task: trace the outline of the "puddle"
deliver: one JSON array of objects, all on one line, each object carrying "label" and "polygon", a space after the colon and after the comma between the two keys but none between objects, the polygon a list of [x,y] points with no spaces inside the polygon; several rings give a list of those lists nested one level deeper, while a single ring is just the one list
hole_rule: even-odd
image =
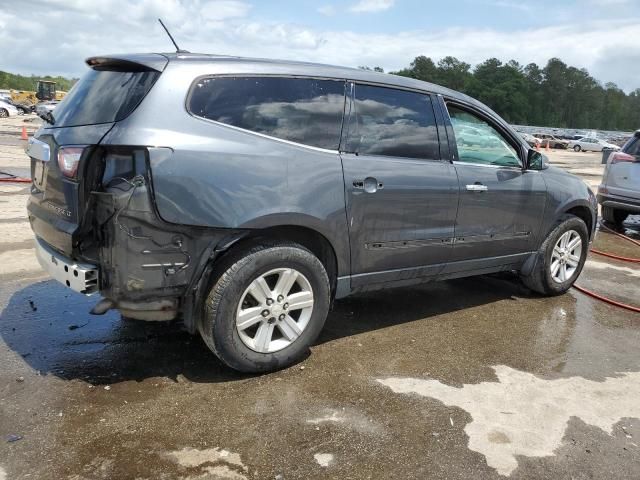
[{"label": "puddle", "polygon": [[615,424],[627,417],[640,418],[640,372],[623,373],[600,382],[574,377],[549,380],[502,365],[493,368],[499,381],[465,385],[461,388],[451,387],[438,381],[413,378],[385,378],[377,381],[399,394],[415,394],[436,399],[447,405],[461,408],[471,415],[472,421],[463,429],[469,438],[469,448],[484,455],[489,466],[495,468],[499,474],[509,476],[518,466],[517,456],[540,457],[552,456],[561,445],[569,421],[573,416],[610,434]]}]

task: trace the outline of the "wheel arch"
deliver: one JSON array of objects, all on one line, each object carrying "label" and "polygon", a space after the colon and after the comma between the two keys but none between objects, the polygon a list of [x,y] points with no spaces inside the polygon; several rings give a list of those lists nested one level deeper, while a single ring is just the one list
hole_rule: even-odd
[{"label": "wheel arch", "polygon": [[591,208],[587,205],[581,204],[577,204],[565,209],[561,212],[558,218],[562,215],[567,215],[565,214],[573,215],[583,220],[586,224],[590,240],[592,239],[595,226],[595,219]]},{"label": "wheel arch", "polygon": [[223,253],[222,257],[236,253],[249,248],[257,243],[268,241],[287,241],[297,243],[306,248],[318,258],[324,266],[330,281],[332,296],[335,292],[339,269],[338,262],[338,257],[334,247],[327,237],[317,230],[306,226],[285,224],[283,225],[275,225],[259,229],[252,229],[247,231],[243,234],[242,238],[235,242]]},{"label": "wheel arch", "polygon": [[[545,222],[545,226],[542,231],[543,235],[540,241],[540,245],[549,234],[562,219],[563,215],[573,215],[583,220],[586,224],[589,236],[589,240],[593,240],[597,218],[597,211],[587,198],[581,198],[581,195],[573,195],[553,207],[553,213],[549,212],[550,214]],[[585,190],[588,190],[585,184]]]}]

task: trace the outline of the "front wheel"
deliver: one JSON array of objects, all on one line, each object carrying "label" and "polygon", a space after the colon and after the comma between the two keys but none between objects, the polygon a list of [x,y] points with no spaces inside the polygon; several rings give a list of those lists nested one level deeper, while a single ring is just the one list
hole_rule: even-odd
[{"label": "front wheel", "polygon": [[581,273],[587,256],[589,240],[587,226],[583,220],[573,215],[564,215],[547,237],[538,251],[534,268],[529,275],[521,277],[523,282],[528,288],[541,294],[550,296],[564,294],[573,284]]},{"label": "front wheel", "polygon": [[581,150],[581,146],[579,145],[575,145],[573,148],[574,151],[576,152],[580,152]]},{"label": "front wheel", "polygon": [[258,245],[228,259],[223,272],[212,287],[205,303],[204,316],[200,324],[200,332],[206,344],[229,367],[245,372],[263,372],[276,370],[290,365],[302,359],[321,331],[328,313],[330,300],[329,280],[325,268],[318,258],[302,246],[290,243]]},{"label": "front wheel", "polygon": [[0,110],[0,118],[5,118],[9,116],[9,114],[7,110],[3,108],[1,109]]}]

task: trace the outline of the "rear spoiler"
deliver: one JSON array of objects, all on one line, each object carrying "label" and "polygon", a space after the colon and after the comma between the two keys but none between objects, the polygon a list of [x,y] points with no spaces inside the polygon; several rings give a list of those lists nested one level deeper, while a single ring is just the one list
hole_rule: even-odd
[{"label": "rear spoiler", "polygon": [[152,54],[137,54],[109,55],[90,57],[85,60],[86,64],[91,68],[95,70],[122,71],[128,72],[147,71],[153,71],[162,72],[168,63],[168,58],[160,54],[150,53]]}]

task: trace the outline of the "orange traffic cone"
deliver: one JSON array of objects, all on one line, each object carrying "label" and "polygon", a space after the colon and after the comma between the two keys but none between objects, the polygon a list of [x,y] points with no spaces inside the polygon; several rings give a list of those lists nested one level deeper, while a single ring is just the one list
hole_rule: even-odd
[{"label": "orange traffic cone", "polygon": [[538,151],[539,151],[539,143],[536,142],[534,145],[534,149]]},{"label": "orange traffic cone", "polygon": [[549,141],[547,141],[545,147],[545,151],[549,152],[550,150],[549,145]]},{"label": "orange traffic cone", "polygon": [[22,127],[21,138],[23,140],[28,140],[28,136],[27,134],[26,127],[24,126]]}]

